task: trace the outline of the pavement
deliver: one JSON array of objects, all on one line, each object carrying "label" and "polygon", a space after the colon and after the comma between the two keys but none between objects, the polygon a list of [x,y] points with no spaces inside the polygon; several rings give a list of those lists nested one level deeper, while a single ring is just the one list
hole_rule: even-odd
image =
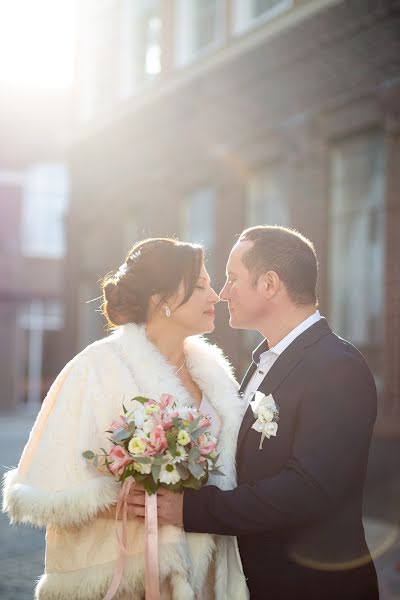
[{"label": "pavement", "polygon": [[[400,446],[400,440],[394,444],[373,444],[366,490],[366,513],[364,521],[368,544],[373,554],[378,574],[381,600],[400,600],[400,537],[398,517],[400,513],[400,472],[398,468],[398,461],[395,457]],[[32,600],[34,596],[33,591],[37,580],[43,572],[44,554],[44,531],[25,526],[10,526],[6,515],[0,513],[0,600]],[[34,419],[32,415],[23,413],[18,415],[0,417],[0,471],[1,477],[7,468],[17,465],[19,457],[26,442]]]}]

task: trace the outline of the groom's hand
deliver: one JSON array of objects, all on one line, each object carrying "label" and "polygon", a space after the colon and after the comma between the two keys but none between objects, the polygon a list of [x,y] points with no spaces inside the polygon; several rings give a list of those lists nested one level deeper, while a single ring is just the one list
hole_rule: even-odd
[{"label": "groom's hand", "polygon": [[158,523],[162,525],[173,525],[183,527],[183,493],[177,493],[161,487],[157,492]]}]

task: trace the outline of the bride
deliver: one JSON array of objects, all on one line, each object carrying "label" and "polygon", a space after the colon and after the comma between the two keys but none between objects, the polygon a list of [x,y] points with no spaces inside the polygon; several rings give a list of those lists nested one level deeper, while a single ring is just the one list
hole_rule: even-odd
[{"label": "bride", "polygon": [[[167,238],[154,238],[137,243],[129,253],[125,263],[112,275],[103,280],[103,313],[114,331],[111,335],[90,345],[66,365],[50,389],[34,425],[17,469],[11,470],[5,475],[4,508],[12,522],[30,523],[46,529],[46,548],[45,571],[36,588],[36,598],[40,600],[101,600],[110,585],[119,551],[115,528],[115,507],[120,486],[109,474],[101,473],[81,456],[85,449],[111,448],[105,432],[121,411],[122,401],[129,409],[129,399],[138,395],[158,399],[164,393],[172,394],[179,405],[197,407],[211,418],[213,431],[218,439],[219,462],[225,477],[210,477],[209,482],[224,489],[235,488],[235,453],[237,436],[243,412],[230,366],[219,349],[198,335],[214,330],[214,305],[220,300],[210,284],[201,247]],[[185,534],[180,527],[159,526],[159,564],[162,599],[245,600],[248,595],[235,538],[197,533]],[[128,560],[116,599],[144,599],[144,527],[141,520],[132,518],[128,521]]]}]

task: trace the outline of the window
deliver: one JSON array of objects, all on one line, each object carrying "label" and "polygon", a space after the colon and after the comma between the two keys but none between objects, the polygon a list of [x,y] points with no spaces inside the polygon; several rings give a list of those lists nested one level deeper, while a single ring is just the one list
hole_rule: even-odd
[{"label": "window", "polygon": [[286,165],[280,162],[276,162],[255,174],[249,182],[247,190],[246,215],[246,227],[265,224],[289,226],[290,222],[289,206],[288,206],[286,182]]},{"label": "window", "polygon": [[234,32],[240,34],[257,24],[268,20],[287,10],[292,6],[293,0],[234,0],[233,10]]},{"label": "window", "polygon": [[43,164],[29,169],[26,174],[23,193],[22,222],[22,253],[26,256],[53,258],[62,258],[65,253],[64,219],[67,207],[68,195],[68,174],[66,166],[62,164]]},{"label": "window", "polygon": [[361,348],[378,378],[380,374],[380,350],[383,344],[384,310],[384,290],[385,230],[384,207],[385,185],[385,151],[383,137],[378,131],[373,131],[337,142],[332,148],[331,157],[331,227],[329,261],[330,301],[330,321],[337,332]]},{"label": "window", "polygon": [[215,235],[216,207],[216,198],[215,189],[208,187],[203,187],[195,190],[184,200],[182,210],[182,240],[189,242],[202,244],[205,249],[207,264],[207,269],[212,280],[214,273],[214,267],[213,256],[216,242]]},{"label": "window", "polygon": [[135,63],[134,69],[135,73],[135,83],[140,83],[144,81],[156,77],[161,71],[161,54],[162,50],[161,43],[162,28],[160,0],[140,0],[135,5],[135,11],[133,15],[134,22],[133,27],[133,52]]},{"label": "window", "polygon": [[224,34],[224,0],[177,0],[176,5],[177,22],[176,25],[177,36],[176,45],[176,61],[179,66],[183,66],[192,60],[204,51],[215,46],[223,40]]},{"label": "window", "polygon": [[49,383],[43,359],[44,355],[44,345],[50,332],[59,332],[64,324],[63,306],[60,302],[54,301],[33,300],[20,306],[18,310],[18,321],[19,337],[21,342],[21,362],[19,366],[19,389],[20,401],[26,402],[33,407],[39,407],[42,399],[48,391]]}]

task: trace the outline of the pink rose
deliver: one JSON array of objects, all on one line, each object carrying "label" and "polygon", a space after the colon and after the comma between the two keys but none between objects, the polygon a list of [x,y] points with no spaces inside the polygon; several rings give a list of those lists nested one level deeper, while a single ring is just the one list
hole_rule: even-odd
[{"label": "pink rose", "polygon": [[160,424],[151,431],[150,438],[147,440],[148,448],[143,454],[145,456],[151,456],[158,453],[162,452],[168,448],[168,443],[162,426]]},{"label": "pink rose", "polygon": [[133,462],[132,458],[123,446],[118,445],[114,445],[111,449],[108,456],[111,462],[110,466],[110,470],[113,472],[114,476],[121,476],[121,475],[126,467]]}]

